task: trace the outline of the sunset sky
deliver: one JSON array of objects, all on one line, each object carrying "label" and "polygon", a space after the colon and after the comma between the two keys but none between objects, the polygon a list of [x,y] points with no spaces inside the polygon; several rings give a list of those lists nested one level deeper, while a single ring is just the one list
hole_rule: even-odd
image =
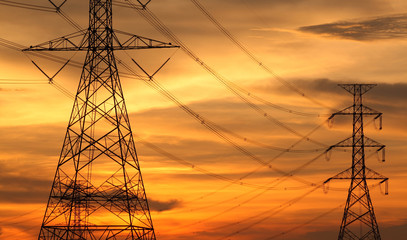
[{"label": "sunset sky", "polygon": [[[151,75],[170,57],[170,61],[155,75],[155,81],[198,115],[197,119],[141,79],[130,77],[128,69],[118,64],[140,164],[157,238],[169,240],[188,239],[227,239],[246,240],[255,239],[316,240],[337,239],[350,181],[332,181],[326,189],[313,187],[351,166],[351,149],[323,154],[325,149],[352,135],[352,117],[337,117],[330,128],[326,122],[330,114],[352,105],[353,96],[339,87],[338,83],[373,83],[378,85],[364,95],[364,104],[383,113],[383,130],[378,131],[378,123],[367,117],[365,121],[365,134],[386,146],[386,162],[382,163],[373,149],[367,149],[366,166],[389,178],[389,195],[384,195],[384,187],[370,180],[370,192],[382,239],[403,240],[407,234],[407,80],[407,0],[203,0],[199,1],[234,38],[273,73],[266,71],[223,33],[189,0],[152,0],[147,6],[200,61],[193,60],[183,49],[159,49],[116,52],[116,56],[139,74],[143,74],[130,58],[134,58]],[[64,65],[5,47],[4,39],[28,47],[78,31],[56,13],[32,10],[3,5],[5,1],[0,2],[0,239],[23,240],[37,239],[74,100],[47,82],[47,78],[30,62],[35,61],[50,77]],[[167,42],[172,42],[141,16],[136,10],[115,5],[113,11],[115,29]],[[88,1],[68,0],[62,7],[62,11],[85,30],[88,24]],[[82,70],[68,64],[53,80],[74,95]],[[64,52],[52,54],[82,63],[86,53]],[[225,80],[224,85],[202,66],[202,62]],[[48,0],[34,0],[30,4],[52,7]],[[207,129],[216,125],[226,140]],[[245,89],[236,94],[225,85]],[[297,141],[319,126],[306,140]],[[305,150],[280,153],[294,145],[291,150]],[[272,167],[262,165],[257,160],[270,163]],[[281,175],[281,171],[289,173],[289,177]],[[58,5],[63,0],[52,0]],[[285,82],[300,92],[293,91]],[[21,4],[29,1],[15,0]],[[245,155],[237,147],[249,153]]]}]

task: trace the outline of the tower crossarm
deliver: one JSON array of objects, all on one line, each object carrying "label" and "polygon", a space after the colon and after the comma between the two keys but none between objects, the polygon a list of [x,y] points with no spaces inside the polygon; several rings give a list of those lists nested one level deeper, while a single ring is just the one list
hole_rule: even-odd
[{"label": "tower crossarm", "polygon": [[[154,48],[178,48],[180,47],[176,45],[172,45],[172,43],[168,43],[161,41],[148,38],[136,35],[122,31],[118,30],[115,30],[113,34],[114,41],[116,42],[117,46],[113,46],[114,50],[129,50],[133,49]],[[126,37],[125,40],[120,41],[116,34],[120,34]]]},{"label": "tower crossarm", "polygon": [[381,174],[367,167],[366,167],[365,171],[366,177],[366,179],[381,180],[381,183],[388,181],[389,178],[388,178]]},{"label": "tower crossarm", "polygon": [[327,183],[332,180],[342,180],[357,179],[376,180],[380,180],[380,184],[381,183],[388,181],[388,178],[383,175],[382,175],[371,169],[366,167],[365,170],[365,177],[353,176],[352,173],[352,167],[351,167],[339,173],[332,177],[327,179],[324,183]]},{"label": "tower crossarm", "polygon": [[83,30],[73,33],[42,43],[22,50],[23,51],[82,51],[87,49],[87,44],[88,34],[87,30]]},{"label": "tower crossarm", "polygon": [[353,95],[354,94],[357,92],[358,92],[362,95],[364,94],[376,86],[378,85],[376,84],[339,84],[337,85],[341,87]]},{"label": "tower crossarm", "polygon": [[385,163],[385,149],[386,145],[384,145],[372,139],[365,136],[364,136],[354,143],[354,137],[352,136],[334,145],[332,145],[327,149],[327,153],[328,152],[335,148],[354,148],[352,147],[359,148],[363,148],[367,147],[372,148],[376,148],[376,152],[379,154],[381,151],[381,161]]},{"label": "tower crossarm", "polygon": [[374,180],[379,181],[380,185],[384,183],[385,184],[384,189],[384,194],[388,196],[388,182],[389,178],[371,169],[366,167],[363,175],[358,174],[354,175],[356,174],[352,171],[353,167],[351,167],[347,169],[326,180],[323,184],[324,184],[324,189],[325,189],[329,188],[325,186],[326,185],[332,180],[346,180],[359,181]]},{"label": "tower crossarm", "polygon": [[379,151],[385,148],[385,145],[382,144],[372,139],[365,136],[363,136],[363,141],[353,142],[353,136],[350,137],[336,144],[329,147],[329,150],[339,147],[351,147],[355,146],[356,147],[360,147],[364,146],[365,147],[369,147],[378,148],[378,152]]},{"label": "tower crossarm", "polygon": [[353,105],[335,113],[331,114],[331,115],[328,119],[329,124],[331,127],[334,117],[340,115],[351,116],[355,115],[364,116],[373,116],[375,121],[376,120],[378,119],[379,123],[378,129],[381,130],[382,128],[382,121],[383,123],[382,117],[382,113],[373,109],[362,104],[358,105]]},{"label": "tower crossarm", "polygon": [[[358,114],[375,116],[375,120],[376,119],[382,116],[382,113],[375,110],[371,108],[364,105],[358,106],[358,109],[356,109],[360,112],[356,112]],[[332,115],[328,118],[331,119],[338,115],[353,115],[355,112],[355,110],[356,106],[352,105],[342,110],[332,114],[330,114]]]},{"label": "tower crossarm", "polygon": [[[89,37],[91,34],[89,30],[84,30],[77,32],[61,37],[24,49],[22,51],[88,51],[89,47],[88,43],[89,41]],[[178,48],[179,46],[174,45],[161,41],[132,34],[117,30],[112,32],[113,37],[113,44],[109,48],[112,50],[127,50],[140,49],[163,48]],[[91,50],[106,50],[106,45],[99,45],[101,46]],[[119,40],[119,37],[114,33],[116,32],[126,37],[124,40]]]}]

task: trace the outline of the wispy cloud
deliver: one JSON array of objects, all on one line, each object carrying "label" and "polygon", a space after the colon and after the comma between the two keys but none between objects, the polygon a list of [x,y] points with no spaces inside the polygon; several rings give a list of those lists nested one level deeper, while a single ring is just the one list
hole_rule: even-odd
[{"label": "wispy cloud", "polygon": [[369,41],[391,39],[397,39],[406,38],[407,34],[407,14],[399,14],[393,15],[383,16],[365,20],[349,21],[342,21],[324,24],[300,27],[299,31],[311,33],[329,37],[347,39],[361,41]]},{"label": "wispy cloud", "polygon": [[[384,105],[392,106],[407,103],[407,96],[405,93],[407,90],[407,83],[396,83],[374,82],[369,82],[357,80],[336,80],[325,78],[321,78],[317,79],[295,79],[291,81],[294,85],[303,90],[310,95],[315,96],[322,96],[327,94],[331,96],[335,94],[335,97],[343,97],[346,99],[351,96],[345,93],[337,84],[347,84],[360,83],[377,84],[377,86],[372,89],[371,92],[372,97]],[[292,94],[296,94],[282,86],[268,88],[264,86],[262,90],[267,89],[264,91],[274,91],[281,92],[285,95]],[[340,101],[337,103],[342,104]]]},{"label": "wispy cloud", "polygon": [[163,201],[152,199],[151,198],[147,201],[149,202],[150,210],[155,211],[161,212],[163,211],[167,211],[181,206],[181,202],[179,200],[173,199],[167,201]]},{"label": "wispy cloud", "polygon": [[0,203],[44,203],[48,197],[49,191],[49,187],[51,186],[51,182],[41,179],[30,176],[23,176],[14,174],[8,172],[11,169],[5,170],[2,164],[2,171],[0,171],[1,175],[0,180]]},{"label": "wispy cloud", "polygon": [[34,154],[48,156],[53,156],[58,155],[62,143],[65,130],[65,123],[61,123],[59,124],[31,125],[25,126],[4,127],[0,127],[0,151],[4,153],[19,153]]}]

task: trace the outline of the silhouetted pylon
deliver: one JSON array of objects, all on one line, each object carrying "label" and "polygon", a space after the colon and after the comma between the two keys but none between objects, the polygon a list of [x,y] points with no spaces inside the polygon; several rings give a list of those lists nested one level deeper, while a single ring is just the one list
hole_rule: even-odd
[{"label": "silhouetted pylon", "polygon": [[386,195],[387,193],[387,178],[365,166],[365,148],[370,147],[377,148],[377,151],[383,151],[383,157],[382,161],[384,161],[384,150],[385,146],[365,136],[363,130],[364,126],[363,121],[365,115],[371,115],[380,120],[380,130],[382,113],[376,111],[362,104],[362,95],[377,85],[371,84],[341,84],[339,85],[354,96],[354,104],[351,106],[331,115],[330,119],[337,115],[349,115],[353,116],[353,133],[352,137],[346,139],[329,148],[344,147],[352,147],[352,166],[344,171],[325,181],[327,184],[330,180],[337,179],[350,179],[351,181],[345,206],[344,213],[339,233],[338,240],[381,240],[378,226],[374,212],[373,205],[369,193],[368,185],[366,180],[371,179],[379,180],[386,183]]},{"label": "silhouetted pylon", "polygon": [[126,36],[126,41],[120,41],[112,27],[112,0],[89,0],[89,28],[85,30],[32,47],[24,51],[87,51],[79,84],[48,202],[38,239],[67,240],[85,239],[90,240],[103,239],[126,240],[134,239],[155,240],[155,234],[135,147],[127,111],[115,59],[114,50],[121,50],[175,47],[170,44],[118,31]]}]

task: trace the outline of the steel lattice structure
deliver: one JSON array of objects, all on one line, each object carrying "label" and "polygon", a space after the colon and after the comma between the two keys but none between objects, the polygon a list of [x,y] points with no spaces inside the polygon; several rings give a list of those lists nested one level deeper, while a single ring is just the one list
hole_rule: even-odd
[{"label": "steel lattice structure", "polygon": [[387,178],[376,172],[366,167],[365,162],[365,147],[377,148],[377,151],[383,151],[383,162],[384,160],[384,150],[385,146],[369,138],[364,135],[364,116],[369,115],[373,116],[377,119],[380,119],[380,130],[381,124],[382,113],[376,111],[362,104],[362,95],[377,85],[371,84],[341,84],[339,85],[354,96],[354,104],[351,106],[331,115],[330,119],[337,115],[349,115],[353,116],[353,136],[334,145],[330,148],[341,147],[352,147],[352,166],[348,169],[325,181],[326,183],[334,179],[350,179],[351,181],[346,202],[342,221],[338,238],[340,240],[381,240],[380,234],[368,188],[367,181],[369,179],[379,180],[386,183],[386,195],[387,193]]},{"label": "steel lattice structure", "polygon": [[[126,40],[121,42],[112,27],[112,0],[89,0],[89,28],[30,48],[24,51],[87,51],[86,57],[58,164],[38,240],[58,240],[101,239],[124,240],[135,239],[152,240],[156,239],[136,151],[122,89],[115,60],[114,50],[175,47],[170,44],[134,35],[126,34]],[[79,42],[75,43],[80,35]]]}]

